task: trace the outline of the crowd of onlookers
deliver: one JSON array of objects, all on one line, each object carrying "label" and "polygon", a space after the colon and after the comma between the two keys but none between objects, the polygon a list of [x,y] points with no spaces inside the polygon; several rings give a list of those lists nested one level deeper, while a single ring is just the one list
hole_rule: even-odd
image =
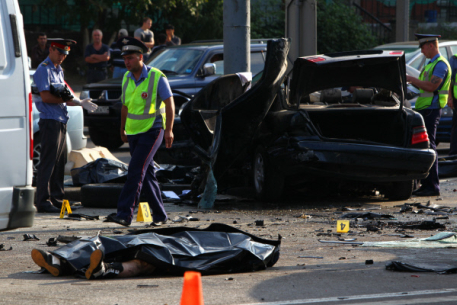
[{"label": "crowd of onlookers", "polygon": [[[121,53],[117,43],[121,39],[130,35],[126,29],[119,29],[117,39],[109,46],[102,43],[103,33],[99,28],[92,31],[92,43],[86,46],[84,54],[84,59],[87,66],[86,75],[87,83],[94,83],[108,78],[111,71],[113,78],[121,77],[127,70],[125,67],[124,61],[120,55]],[[151,30],[152,24],[152,19],[147,17],[143,19],[142,26],[134,31],[133,37],[143,42],[148,48],[147,54],[143,54],[145,63],[152,55],[159,50],[168,46],[181,45],[181,39],[174,35],[174,26],[170,24],[166,25],[165,29],[165,33],[159,33],[156,38]],[[49,47],[47,44],[47,37],[45,33],[39,33],[37,39],[37,44],[33,47],[30,55],[32,68],[36,69],[40,63],[44,61],[49,54]]]}]

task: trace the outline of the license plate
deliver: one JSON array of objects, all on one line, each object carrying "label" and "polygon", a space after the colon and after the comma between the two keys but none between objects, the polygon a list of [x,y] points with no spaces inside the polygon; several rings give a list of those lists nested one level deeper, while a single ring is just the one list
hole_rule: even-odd
[{"label": "license plate", "polygon": [[98,106],[98,107],[94,112],[90,112],[88,113],[95,114],[109,114],[109,106]]}]

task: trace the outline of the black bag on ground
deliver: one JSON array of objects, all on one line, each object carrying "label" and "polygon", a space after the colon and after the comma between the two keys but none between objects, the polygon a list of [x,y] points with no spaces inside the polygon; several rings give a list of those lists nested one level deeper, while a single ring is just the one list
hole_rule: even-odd
[{"label": "black bag on ground", "polygon": [[121,162],[110,159],[100,158],[96,160],[87,164],[82,167],[72,169],[71,172],[72,180],[74,185],[77,186],[94,183],[103,183],[107,182],[114,183],[124,183],[127,178],[128,169],[128,165]]}]

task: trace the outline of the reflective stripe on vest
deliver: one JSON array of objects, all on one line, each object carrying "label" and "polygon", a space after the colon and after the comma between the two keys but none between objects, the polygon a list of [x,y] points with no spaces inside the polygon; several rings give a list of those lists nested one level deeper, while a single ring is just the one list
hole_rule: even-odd
[{"label": "reflective stripe on vest", "polygon": [[[457,97],[457,73],[456,75],[456,79],[454,81],[453,91],[453,95],[454,101]],[[452,55],[455,57],[454,60],[457,60],[457,55]]]},{"label": "reflective stripe on vest", "polygon": [[430,81],[432,77],[434,70],[436,66],[440,61],[444,62],[447,66],[448,70],[446,77],[444,80],[440,91],[430,92],[425,91],[422,89],[420,89],[420,94],[416,102],[415,107],[416,110],[421,110],[427,108],[432,104],[434,96],[438,94],[438,100],[440,108],[444,108],[447,103],[448,93],[450,85],[451,73],[451,69],[447,61],[444,57],[440,56],[434,62],[429,64],[425,66],[419,77],[419,80],[426,81]]},{"label": "reflective stripe on vest", "polygon": [[158,115],[162,115],[162,125],[165,129],[165,105],[158,97],[158,84],[161,77],[166,77],[159,69],[151,68],[146,79],[142,83],[137,86],[133,80],[125,75],[123,82],[121,100],[123,104],[127,106],[128,110],[125,129],[127,135],[132,135],[146,132],[153,126],[155,119]]}]

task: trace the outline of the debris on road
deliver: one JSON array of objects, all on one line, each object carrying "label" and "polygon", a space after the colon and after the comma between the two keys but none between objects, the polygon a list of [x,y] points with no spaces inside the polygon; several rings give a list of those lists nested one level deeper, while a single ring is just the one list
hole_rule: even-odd
[{"label": "debris on road", "polygon": [[4,248],[4,244],[0,244],[0,251],[11,251],[12,249],[12,247],[11,247],[8,249]]},{"label": "debris on road", "polygon": [[97,215],[88,215],[77,213],[71,213],[64,219],[70,219],[81,220],[81,218],[83,218],[87,220],[99,220],[99,216]]},{"label": "debris on road", "polygon": [[57,241],[60,242],[68,244],[68,243],[72,242],[81,238],[82,237],[72,236],[64,236],[60,235],[57,237]]},{"label": "debris on road", "polygon": [[340,218],[344,218],[355,219],[360,218],[365,220],[369,219],[373,220],[374,219],[395,219],[395,217],[391,215],[385,214],[371,213],[373,212],[359,213],[354,212],[352,213],[348,213],[341,216]]},{"label": "debris on road", "polygon": [[24,234],[23,237],[24,237],[23,241],[38,240],[40,240],[36,235],[32,234]]},{"label": "debris on road", "polygon": [[50,239],[46,242],[47,246],[51,247],[56,246],[57,246],[57,239],[55,238],[48,238]]},{"label": "debris on road", "polygon": [[323,257],[319,256],[298,256],[298,258],[308,258],[319,259],[323,259]]},{"label": "debris on road", "polygon": [[364,247],[373,247],[396,248],[457,248],[457,232],[441,232],[431,237],[420,239],[412,239],[404,241],[391,241],[369,242],[363,242],[362,245]]},{"label": "debris on road", "polygon": [[[386,270],[396,271],[417,272],[434,272],[440,274],[444,274],[457,273],[457,266],[453,265],[438,263],[407,263],[399,261],[392,261],[386,264]],[[417,274],[413,277],[419,277]]]}]

